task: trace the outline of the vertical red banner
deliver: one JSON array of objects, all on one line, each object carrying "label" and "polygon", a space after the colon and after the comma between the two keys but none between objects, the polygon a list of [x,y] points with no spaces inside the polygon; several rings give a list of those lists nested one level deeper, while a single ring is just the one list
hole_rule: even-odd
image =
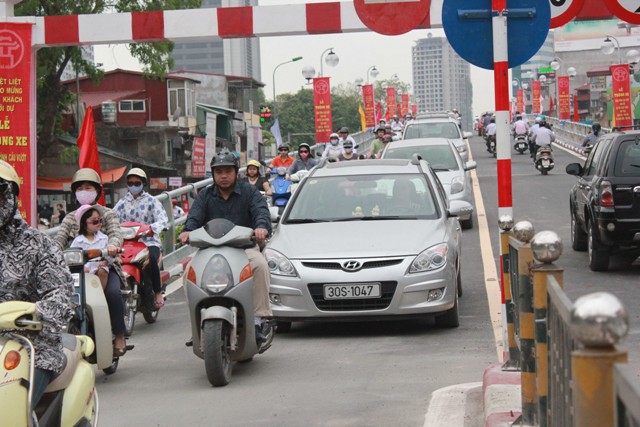
[{"label": "vertical red banner", "polygon": [[205,152],[206,142],[205,138],[195,137],[193,140],[192,152],[191,169],[191,176],[196,177],[205,177],[206,173]]},{"label": "vertical red banner", "polygon": [[396,107],[396,97],[395,88],[388,88],[386,89],[387,95],[387,110],[390,117],[391,118],[395,115],[397,114]]},{"label": "vertical red banner", "polygon": [[23,219],[35,226],[36,214],[35,210],[36,202],[35,184],[34,179],[36,175],[36,142],[31,140],[30,118],[31,110],[31,42],[32,24],[2,23],[0,27],[0,108],[0,159],[5,160],[14,167],[21,180],[18,207]]},{"label": "vertical red banner", "polygon": [[411,107],[412,114],[414,117],[416,116],[418,111],[418,107],[417,104],[412,104]]},{"label": "vertical red banner", "polygon": [[316,143],[328,143],[330,138],[329,137],[332,132],[332,122],[331,99],[329,77],[313,78],[314,104],[314,110],[316,133]]},{"label": "vertical red banner", "polygon": [[541,101],[541,82],[535,79],[532,83],[532,114],[541,114],[542,110]]},{"label": "vertical red banner", "polygon": [[611,65],[612,85],[613,110],[614,122],[614,126],[631,126],[633,123],[631,104],[629,72],[629,68],[628,64],[619,64],[615,65]]},{"label": "vertical red banner", "polygon": [[575,94],[573,98],[574,114],[573,121],[577,123],[578,122],[580,121],[579,117],[578,100],[577,96]]},{"label": "vertical red banner", "polygon": [[522,89],[518,89],[516,93],[516,102],[517,106],[516,107],[517,111],[521,113],[524,112],[524,100],[523,91]]},{"label": "vertical red banner", "polygon": [[371,127],[375,126],[375,121],[374,98],[374,92],[373,85],[363,85],[362,88],[364,109],[365,117],[366,127]]},{"label": "vertical red banner", "polygon": [[560,120],[568,120],[571,118],[570,103],[571,105],[570,92],[570,81],[568,76],[557,76],[558,94],[558,111]]},{"label": "vertical red banner", "polygon": [[409,94],[402,94],[401,101],[402,99],[402,115],[405,116],[409,111]]}]

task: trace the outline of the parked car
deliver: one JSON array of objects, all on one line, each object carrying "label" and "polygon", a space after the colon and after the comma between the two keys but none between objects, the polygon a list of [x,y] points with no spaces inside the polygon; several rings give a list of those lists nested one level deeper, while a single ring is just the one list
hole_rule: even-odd
[{"label": "parked car", "polygon": [[331,163],[323,161],[303,180],[284,211],[278,227],[264,252],[271,272],[270,295],[273,313],[281,331],[289,329],[293,321],[410,318],[434,317],[438,326],[458,327],[458,298],[462,293],[460,269],[461,232],[457,216],[466,214],[472,206],[462,201],[449,201],[446,192],[429,164],[416,156],[410,160],[366,160]]},{"label": "parked car", "polygon": [[578,163],[569,164],[566,168],[567,173],[579,177],[570,194],[571,233],[572,249],[579,251],[588,250],[590,269],[596,271],[607,271],[611,255],[630,250],[632,257],[640,247],[640,131],[619,131],[615,131],[601,137],[587,158],[584,166]]},{"label": "parked car", "polygon": [[[470,170],[474,169],[478,166],[475,161],[464,162],[452,141],[444,138],[419,138],[388,143],[382,154],[382,158],[397,159],[410,159],[415,153],[428,162],[439,178],[450,200],[463,200],[473,206],[473,190],[471,182]],[[459,217],[463,229],[473,229],[473,210],[468,215]]]},{"label": "parked car", "polygon": [[468,161],[469,155],[467,145],[467,140],[472,136],[472,132],[462,132],[457,119],[452,113],[446,112],[434,112],[432,113],[421,113],[416,118],[405,125],[402,139],[405,140],[417,138],[432,138],[437,137],[451,139],[464,161]]}]

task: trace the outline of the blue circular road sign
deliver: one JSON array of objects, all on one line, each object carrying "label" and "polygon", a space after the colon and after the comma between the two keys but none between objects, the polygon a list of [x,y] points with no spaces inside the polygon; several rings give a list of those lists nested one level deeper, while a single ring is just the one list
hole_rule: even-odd
[{"label": "blue circular road sign", "polygon": [[[442,12],[442,24],[448,40],[455,51],[465,60],[479,67],[490,70],[494,70],[491,0],[444,0]],[[508,60],[509,68],[513,68],[527,61],[536,54],[546,39],[550,26],[551,14],[549,0],[507,0],[507,10]]]}]

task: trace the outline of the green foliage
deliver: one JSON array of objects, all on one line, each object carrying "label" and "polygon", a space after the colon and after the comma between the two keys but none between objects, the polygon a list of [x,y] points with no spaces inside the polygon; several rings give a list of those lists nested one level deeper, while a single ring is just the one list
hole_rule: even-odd
[{"label": "green foliage", "polygon": [[66,164],[77,164],[79,159],[80,151],[79,147],[75,146],[67,146],[62,149],[59,154],[59,159],[61,163]]},{"label": "green foliage", "polygon": [[276,143],[275,138],[271,132],[267,130],[262,130],[262,135],[263,145],[267,146],[272,145]]}]

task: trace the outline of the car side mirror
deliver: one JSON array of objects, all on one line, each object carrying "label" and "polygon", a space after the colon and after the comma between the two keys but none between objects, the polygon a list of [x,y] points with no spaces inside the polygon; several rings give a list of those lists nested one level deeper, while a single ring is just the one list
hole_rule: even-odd
[{"label": "car side mirror", "polygon": [[466,131],[464,132],[463,133],[463,137],[464,139],[468,139],[472,137],[474,133]]},{"label": "car side mirror", "polygon": [[457,217],[461,216],[466,215],[473,212],[473,206],[466,201],[458,200],[451,200],[449,208],[447,212],[448,217]]},{"label": "car side mirror", "polygon": [[584,171],[583,166],[578,163],[572,163],[567,165],[565,170],[567,174],[577,176],[582,176]]},{"label": "car side mirror", "polygon": [[464,170],[467,171],[472,170],[477,168],[477,162],[475,161],[469,161],[464,163]]}]

